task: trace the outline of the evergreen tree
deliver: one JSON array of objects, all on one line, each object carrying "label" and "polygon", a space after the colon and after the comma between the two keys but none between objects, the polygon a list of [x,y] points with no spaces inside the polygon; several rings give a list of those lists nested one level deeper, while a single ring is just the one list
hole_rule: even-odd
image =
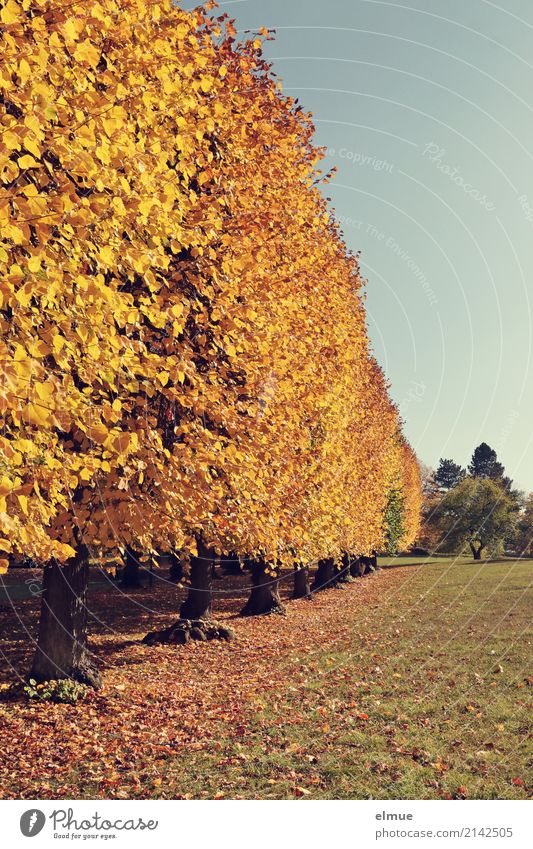
[{"label": "evergreen tree", "polygon": [[450,459],[445,459],[441,458],[439,462],[439,466],[435,474],[435,480],[440,490],[444,490],[447,491],[451,489],[463,479],[464,479],[466,472],[461,466]]},{"label": "evergreen tree", "polygon": [[495,479],[504,477],[504,467],[497,459],[496,451],[490,447],[487,443],[483,442],[474,450],[468,470],[472,477],[480,478],[484,479],[488,478]]}]

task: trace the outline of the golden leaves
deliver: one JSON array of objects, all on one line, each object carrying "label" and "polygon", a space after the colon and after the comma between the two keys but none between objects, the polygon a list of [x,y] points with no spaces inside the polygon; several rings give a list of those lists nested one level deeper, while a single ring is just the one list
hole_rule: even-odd
[{"label": "golden leaves", "polygon": [[28,261],[28,269],[34,273],[38,272],[41,268],[41,258],[37,256],[32,256]]},{"label": "golden leaves", "polygon": [[[200,87],[202,92],[206,93],[210,92],[213,86],[214,82],[214,77],[206,76],[201,78],[200,83]],[[221,75],[224,76],[224,74]]]},{"label": "golden leaves", "polygon": [[20,169],[24,170],[32,168],[38,167],[39,164],[32,155],[27,154],[22,156],[17,160],[17,164]]},{"label": "golden leaves", "polygon": [[8,494],[12,491],[13,487],[13,482],[5,475],[0,476],[0,496],[4,496]]},{"label": "golden leaves", "polygon": [[131,433],[121,432],[113,437],[112,442],[113,448],[119,454],[124,454],[133,449],[137,446],[138,441],[136,433]]},{"label": "golden leaves", "polygon": [[[385,495],[392,473],[409,477],[409,534],[416,525],[416,479],[410,458],[391,447],[398,422],[384,382],[369,356],[357,263],[349,257],[320,194],[312,187],[320,154],[312,145],[310,117],[295,112],[265,68],[259,71],[251,57],[262,41],[220,45],[204,16],[167,4],[150,6],[131,0],[118,17],[108,0],[74,10],[63,22],[24,15],[18,2],[7,0],[0,15],[24,21],[24,27],[13,26],[0,59],[0,86],[9,90],[16,79],[22,116],[7,115],[0,102],[4,149],[0,156],[0,181],[9,186],[10,200],[0,201],[0,311],[0,322],[10,321],[5,382],[0,382],[0,405],[8,439],[25,447],[0,449],[10,479],[38,482],[39,489],[25,494],[28,516],[37,526],[35,552],[49,553],[53,536],[64,544],[72,488],[85,507],[76,516],[85,523],[96,484],[120,532],[134,537],[144,527],[144,541],[192,545],[193,529],[206,529],[219,547],[246,546],[249,551],[276,550],[283,559],[294,548],[304,560],[346,547],[366,551],[380,540]],[[137,525],[133,525],[129,500],[140,485]],[[5,495],[20,524],[26,517],[21,503]],[[94,524],[86,527],[90,539],[106,533]]]},{"label": "golden leaves", "polygon": [[82,42],[79,42],[74,52],[74,58],[80,63],[89,65],[89,66],[94,68],[98,64],[100,57],[100,52],[92,42],[90,39],[86,39]]},{"label": "golden leaves", "polygon": [[109,146],[105,143],[102,142],[97,148],[96,146],[95,153],[98,159],[105,165],[109,165],[111,161],[110,150]]},{"label": "golden leaves", "polygon": [[95,442],[99,444],[104,444],[108,438],[109,432],[106,426],[102,424],[97,424],[90,427],[87,431],[87,435]]},{"label": "golden leaves", "polygon": [[180,302],[172,305],[169,311],[172,317],[177,319],[181,317],[184,312],[184,305]]},{"label": "golden leaves", "polygon": [[99,251],[98,258],[102,264],[111,266],[113,264],[114,256],[112,249],[108,245],[104,245],[106,246],[101,247]]},{"label": "golden leaves", "polygon": [[41,426],[53,426],[52,411],[43,404],[30,402],[22,409],[22,420],[30,425]]},{"label": "golden leaves", "polygon": [[8,0],[0,11],[0,20],[2,23],[7,25],[15,23],[23,18],[23,10],[15,0]]},{"label": "golden leaves", "polygon": [[22,85],[25,85],[28,80],[31,76],[31,69],[29,64],[25,58],[22,58],[19,64],[18,71],[18,75],[21,79]]}]

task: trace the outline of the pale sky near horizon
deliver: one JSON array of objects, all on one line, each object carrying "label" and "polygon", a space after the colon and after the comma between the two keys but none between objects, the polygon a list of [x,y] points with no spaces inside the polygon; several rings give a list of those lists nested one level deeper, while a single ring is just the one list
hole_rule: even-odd
[{"label": "pale sky near horizon", "polygon": [[530,140],[533,123],[533,2],[526,0],[404,0],[235,0],[218,4],[235,19],[238,30],[272,28],[278,35],[264,49],[287,92],[314,114],[317,143],[328,148],[325,164],[339,169],[328,191],[350,248],[362,252],[362,269],[368,280],[367,305],[369,330],[374,350],[391,383],[391,392],[403,415],[406,433],[422,461],[434,467],[442,455],[466,465],[475,446],[484,440],[493,446],[518,487],[533,491],[532,377],[533,147]]}]

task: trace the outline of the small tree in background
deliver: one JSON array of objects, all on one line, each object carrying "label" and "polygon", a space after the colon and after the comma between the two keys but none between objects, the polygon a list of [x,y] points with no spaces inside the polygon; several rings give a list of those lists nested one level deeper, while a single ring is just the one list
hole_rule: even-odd
[{"label": "small tree in background", "polygon": [[468,469],[469,473],[474,477],[483,479],[490,478],[494,479],[503,478],[504,474],[504,467],[497,459],[496,451],[490,447],[487,443],[483,442],[474,450]]},{"label": "small tree in background", "polygon": [[435,480],[435,471],[427,465],[420,464],[422,505],[421,512],[421,527],[417,539],[418,544],[421,548],[432,552],[437,546],[439,541],[439,532],[433,519],[434,510],[440,499],[441,495],[439,488]]},{"label": "small tree in background", "polygon": [[518,519],[517,526],[516,549],[519,554],[529,556],[533,556],[533,493],[530,493],[526,500],[523,508]]},{"label": "small tree in background", "polygon": [[458,484],[465,477],[466,473],[461,466],[450,459],[445,459],[441,458],[439,462],[439,466],[435,474],[434,479],[440,490],[448,491]]},{"label": "small tree in background", "polygon": [[518,503],[521,498],[521,493],[512,489],[513,480],[505,475],[505,469],[502,463],[498,461],[496,451],[490,447],[487,443],[483,442],[474,450],[468,469],[472,477],[481,478],[489,478],[498,482],[507,493],[513,496]]},{"label": "small tree in background", "polygon": [[384,516],[386,544],[387,553],[392,554],[396,554],[399,549],[399,544],[405,533],[404,520],[404,499],[401,491],[397,488],[391,488]]}]

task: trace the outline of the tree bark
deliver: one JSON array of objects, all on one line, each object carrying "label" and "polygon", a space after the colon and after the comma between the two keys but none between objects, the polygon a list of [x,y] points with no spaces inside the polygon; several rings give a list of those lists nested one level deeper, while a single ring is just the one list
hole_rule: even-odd
[{"label": "tree bark", "polygon": [[267,564],[258,561],[250,563],[252,586],[250,596],[245,606],[241,611],[241,616],[245,616],[264,615],[274,613],[283,613],[284,610],[279,593],[279,571],[272,574],[266,574]]},{"label": "tree bark", "polygon": [[197,542],[198,556],[191,556],[190,563],[190,585],[187,596],[180,609],[180,619],[200,619],[207,620],[212,618],[212,590],[213,566],[215,555],[213,551],[204,545],[202,541]]},{"label": "tree bark", "polygon": [[311,594],[309,579],[309,571],[308,567],[297,566],[295,563],[294,580],[294,587],[292,599],[309,598]]},{"label": "tree bark", "polygon": [[86,603],[89,569],[87,549],[82,545],[75,557],[62,566],[55,561],[44,568],[42,601],[37,649],[33,661],[30,677],[39,682],[57,679],[72,679],[99,689],[101,685],[101,679],[87,646],[87,610]]},{"label": "tree bark", "polygon": [[182,580],[183,576],[183,565],[181,559],[172,551],[170,555],[169,578],[170,580],[176,583],[178,583]]},{"label": "tree bark", "polygon": [[470,544],[470,546],[473,556],[474,560],[481,560],[481,556],[484,546],[481,546],[477,548],[472,544]]},{"label": "tree bark", "polygon": [[125,562],[121,580],[121,587],[127,589],[138,589],[143,587],[140,579],[140,567],[139,554],[128,548],[125,555]]},{"label": "tree bark", "polygon": [[344,553],[342,557],[342,563],[340,571],[337,573],[336,584],[340,585],[352,582],[351,569],[351,557],[348,553]]},{"label": "tree bark", "polygon": [[311,588],[312,592],[333,587],[336,581],[336,574],[333,558],[326,558],[319,561],[313,584]]},{"label": "tree bark", "polygon": [[242,575],[242,569],[239,556],[234,552],[228,553],[230,554],[224,555],[220,558],[220,565],[226,575]]},{"label": "tree bark", "polygon": [[365,568],[362,562],[361,557],[357,557],[351,556],[350,571],[352,578],[362,577],[364,574],[364,570]]}]

